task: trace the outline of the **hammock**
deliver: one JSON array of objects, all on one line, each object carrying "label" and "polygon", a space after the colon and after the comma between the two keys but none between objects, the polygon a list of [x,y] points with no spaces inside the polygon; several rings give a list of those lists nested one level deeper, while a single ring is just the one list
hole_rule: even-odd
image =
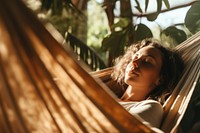
[{"label": "hammock", "polygon": [[183,59],[185,63],[185,69],[182,77],[171,96],[165,104],[164,106],[165,114],[164,120],[161,129],[166,132],[177,132],[178,128],[179,125],[182,119],[190,101],[196,85],[198,81],[200,73],[200,32],[199,32],[194,35],[175,48],[182,56]]},{"label": "hammock", "polygon": [[[15,132],[13,133],[42,132],[54,133],[59,132],[78,132],[137,132],[141,131],[146,132],[151,132],[150,128],[142,124],[139,120],[132,116],[115,101],[109,92],[106,91],[106,86],[100,83],[90,76],[85,65],[77,63],[73,55],[74,54],[67,49],[67,53],[63,48],[51,35],[38,20],[21,1],[15,0],[12,1],[2,0],[0,2],[0,33],[1,37],[0,46],[0,96],[0,129],[5,133]],[[55,37],[59,40],[59,35]],[[54,30],[50,32],[54,34]]]},{"label": "hammock", "polygon": [[[111,71],[112,69],[103,70],[92,74],[95,77],[100,77],[102,80],[92,77],[87,66],[83,63],[76,61],[75,56],[69,49],[64,50],[60,44],[64,41],[54,30],[48,31],[44,27],[33,14],[21,1],[15,0],[11,2],[7,0],[1,0],[0,3],[0,132],[6,133],[46,132],[51,133],[64,132],[123,132],[132,132],[136,133],[147,132],[155,132],[149,126],[142,123],[137,115],[131,115],[120,105],[115,100],[116,96],[112,92],[102,81],[106,81],[110,82],[106,71]],[[181,120],[192,94],[197,80],[199,76],[199,53],[200,33],[198,33],[191,38],[187,40],[175,49],[182,53],[186,64],[184,75],[171,96],[164,106],[165,114],[161,128],[164,132],[175,132]],[[50,34],[56,35],[56,39]]]}]

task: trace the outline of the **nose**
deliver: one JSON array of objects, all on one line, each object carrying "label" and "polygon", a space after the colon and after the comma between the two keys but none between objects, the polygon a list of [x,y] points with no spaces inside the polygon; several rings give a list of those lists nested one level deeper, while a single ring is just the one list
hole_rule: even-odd
[{"label": "nose", "polygon": [[137,60],[133,60],[132,63],[132,64],[134,68],[138,68],[139,66],[139,59],[135,59]]}]

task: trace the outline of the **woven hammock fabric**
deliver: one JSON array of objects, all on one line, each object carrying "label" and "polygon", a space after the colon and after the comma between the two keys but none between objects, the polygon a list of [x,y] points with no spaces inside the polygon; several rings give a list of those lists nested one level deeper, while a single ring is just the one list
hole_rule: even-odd
[{"label": "woven hammock fabric", "polygon": [[89,132],[153,132],[149,127],[141,123],[142,122],[138,118],[131,115],[114,100],[114,95],[111,94],[106,86],[99,81],[92,78],[87,71],[87,67],[83,64],[77,63],[72,52],[69,50],[64,50],[62,46],[58,43],[33,14],[20,0],[15,0],[11,1],[7,0],[1,0],[0,3],[0,131],[4,133],[16,133],[39,132],[51,133],[64,132],[70,133]]},{"label": "woven hammock fabric", "polygon": [[171,133],[177,132],[178,128],[179,125],[182,119],[190,101],[196,85],[198,81],[200,74],[200,32],[199,32],[194,35],[185,41],[181,44],[180,44],[174,49],[177,51],[181,54],[185,64],[185,68],[182,76],[179,82],[175,88],[175,89],[168,100],[163,107],[164,107],[164,110],[165,114],[163,122],[161,128],[164,132],[173,132]]},{"label": "woven hammock fabric", "polygon": [[[65,132],[113,132],[132,132],[136,133],[149,132],[154,132],[148,126],[143,124],[137,116],[132,116],[121,106],[114,100],[115,96],[110,91],[102,82],[94,78],[88,73],[89,69],[82,62],[77,62],[74,54],[68,49],[64,50],[60,44],[64,40],[57,35],[55,30],[47,31],[44,26],[20,0],[0,0],[0,132],[7,133],[46,132],[50,133]],[[199,32],[178,46],[176,50],[181,53],[186,65],[183,76],[169,99],[164,106],[165,114],[161,128],[165,132],[176,132],[177,129],[187,107],[200,74],[200,32]],[[52,35],[56,35],[56,40]]]}]

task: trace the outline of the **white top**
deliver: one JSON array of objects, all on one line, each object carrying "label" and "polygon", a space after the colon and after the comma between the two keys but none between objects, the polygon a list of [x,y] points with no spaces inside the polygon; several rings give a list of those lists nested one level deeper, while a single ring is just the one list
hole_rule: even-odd
[{"label": "white top", "polygon": [[163,114],[163,110],[162,105],[158,102],[154,100],[143,100],[145,101],[135,102],[131,102],[133,101],[127,102],[119,102],[123,107],[133,115],[135,115],[135,114],[139,116],[144,120],[143,123],[146,123],[151,125],[151,126],[159,128],[162,118]]}]

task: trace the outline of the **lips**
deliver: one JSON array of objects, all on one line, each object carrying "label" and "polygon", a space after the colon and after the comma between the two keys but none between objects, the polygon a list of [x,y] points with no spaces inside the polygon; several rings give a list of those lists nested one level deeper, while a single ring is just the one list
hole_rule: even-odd
[{"label": "lips", "polygon": [[139,76],[139,73],[133,70],[130,70],[128,73],[128,75],[131,75],[129,76],[134,75]]}]

